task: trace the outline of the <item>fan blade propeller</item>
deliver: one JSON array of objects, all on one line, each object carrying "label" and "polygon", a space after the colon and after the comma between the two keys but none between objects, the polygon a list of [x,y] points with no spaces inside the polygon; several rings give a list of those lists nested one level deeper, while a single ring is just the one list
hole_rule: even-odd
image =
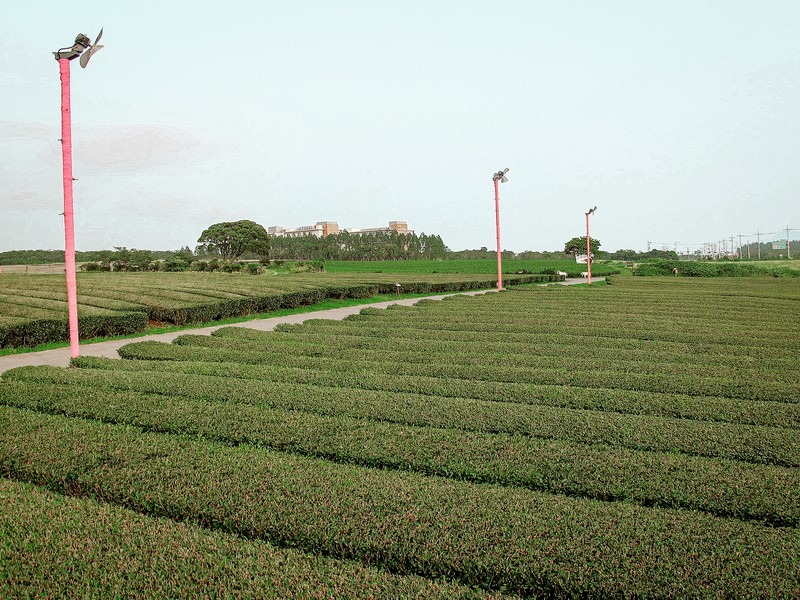
[{"label": "fan blade propeller", "polygon": [[99,45],[99,42],[102,36],[103,32],[103,28],[102,27],[93,44],[89,46],[85,52],[80,56],[80,64],[82,68],[86,67],[92,55],[104,47],[103,45]]},{"label": "fan blade propeller", "polygon": [[502,182],[500,183],[504,183],[508,181],[507,177],[503,176],[500,181]]},{"label": "fan blade propeller", "polygon": [[505,174],[506,173],[509,171],[509,168],[504,168],[502,172]]},{"label": "fan blade propeller", "polygon": [[80,56],[80,64],[82,68],[86,67],[92,55],[94,54],[104,47],[103,45],[93,46],[85,52]]}]

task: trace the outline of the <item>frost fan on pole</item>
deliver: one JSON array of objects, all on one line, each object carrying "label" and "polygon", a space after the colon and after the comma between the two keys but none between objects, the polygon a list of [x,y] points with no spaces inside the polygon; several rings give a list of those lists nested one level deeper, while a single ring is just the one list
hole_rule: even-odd
[{"label": "frost fan on pole", "polygon": [[53,53],[59,64],[61,83],[62,166],[64,197],[65,259],[71,357],[76,359],[80,354],[79,344],[77,296],[74,232],[73,190],[71,118],[70,87],[70,61],[80,56],[80,65],[85,67],[92,55],[104,47],[97,44],[102,34],[102,28],[93,45],[88,37],[80,32],[71,47],[62,48]]}]

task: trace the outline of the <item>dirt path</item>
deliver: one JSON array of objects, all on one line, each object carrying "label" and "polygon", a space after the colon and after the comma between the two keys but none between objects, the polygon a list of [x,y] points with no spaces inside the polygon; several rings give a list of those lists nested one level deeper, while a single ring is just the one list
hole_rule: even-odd
[{"label": "dirt path", "polygon": [[[264,331],[271,331],[280,323],[301,323],[309,319],[322,319],[341,320],[350,315],[359,313],[364,307],[384,308],[395,304],[410,306],[422,300],[440,300],[446,297],[459,294],[442,294],[442,295],[378,302],[292,315],[253,320],[234,324],[213,326],[184,330],[166,333],[80,345],[80,356],[94,356],[112,358],[119,358],[117,350],[127,344],[140,341],[157,341],[167,343],[172,342],[176,337],[187,334],[200,335],[208,335],[216,329],[233,326],[249,328]],[[0,356],[0,374],[10,369],[24,366],[47,365],[63,367],[69,366],[70,358],[70,347],[43,351]],[[568,279],[561,284],[570,285],[585,283],[585,279]],[[493,289],[473,292],[462,292],[461,295],[476,295],[494,291]]]}]

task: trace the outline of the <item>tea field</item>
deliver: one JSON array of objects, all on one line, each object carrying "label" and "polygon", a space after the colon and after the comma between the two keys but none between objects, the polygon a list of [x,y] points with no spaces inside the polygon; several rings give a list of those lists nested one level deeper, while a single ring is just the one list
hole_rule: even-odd
[{"label": "tea field", "polygon": [[295,597],[429,598],[530,597],[794,597],[800,596],[800,282],[795,279],[623,278],[589,288],[516,287],[505,293],[422,301],[414,307],[369,308],[343,321],[312,320],[268,333],[228,326],[208,336],[182,335],[174,343],[136,342],[121,348],[122,360],[81,357],[70,368],[26,367],[3,373],[0,390],[0,596]]},{"label": "tea field", "polygon": [[[318,273],[252,276],[243,274],[146,272],[140,273],[78,273],[78,301],[79,327],[82,339],[104,336],[119,336],[143,331],[150,322],[180,325],[206,322],[314,304],[330,298],[367,298],[380,293],[396,293],[395,282],[400,283],[402,293],[433,293],[493,288],[497,280],[489,274],[463,273],[459,274],[401,273],[390,274],[370,273]],[[68,339],[66,283],[63,277],[52,275],[25,275],[4,273],[0,278],[0,348],[25,347]],[[504,280],[505,285],[556,280],[554,274],[508,275]]]}]

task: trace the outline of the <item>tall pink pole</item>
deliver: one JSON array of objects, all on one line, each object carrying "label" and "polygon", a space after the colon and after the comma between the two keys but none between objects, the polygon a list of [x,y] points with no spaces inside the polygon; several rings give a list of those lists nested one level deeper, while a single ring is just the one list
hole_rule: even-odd
[{"label": "tall pink pole", "polygon": [[80,353],[79,345],[77,291],[74,234],[73,189],[71,123],[70,90],[70,61],[65,58],[59,58],[59,62],[61,80],[62,148],[64,203],[65,247],[65,256],[67,291],[70,341],[71,356],[76,359]]},{"label": "tall pink pole", "polygon": [[591,255],[591,250],[589,228],[589,214],[591,213],[586,213],[586,229],[587,251],[587,285],[591,285],[591,264],[592,260]]},{"label": "tall pink pole", "polygon": [[503,287],[502,274],[502,256],[501,249],[500,226],[499,195],[499,179],[495,177],[494,181],[496,214],[496,228],[497,250],[497,264],[498,276],[497,287],[498,291],[501,291]]}]

